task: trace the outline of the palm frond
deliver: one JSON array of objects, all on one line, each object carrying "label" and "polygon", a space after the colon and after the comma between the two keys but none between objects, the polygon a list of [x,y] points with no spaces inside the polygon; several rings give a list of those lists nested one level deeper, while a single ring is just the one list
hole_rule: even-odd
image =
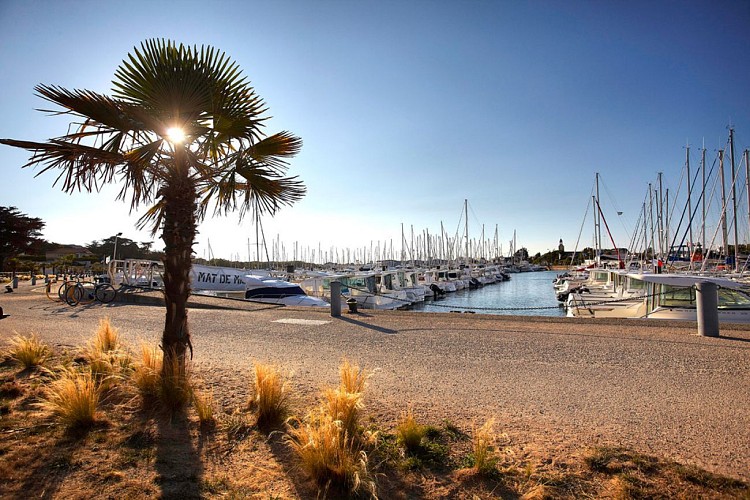
[{"label": "palm frond", "polygon": [[149,229],[152,237],[156,235],[158,231],[162,226],[164,215],[165,202],[163,198],[159,198],[153,206],[148,209],[144,215],[140,217],[136,224],[136,228],[140,230]]},{"label": "palm frond", "polygon": [[[201,193],[201,213],[205,214],[207,208],[213,201],[215,214],[225,214],[231,210],[240,209],[240,220],[249,209],[264,213],[273,214],[283,205],[290,206],[305,196],[306,190],[303,183],[296,177],[283,177],[273,170],[257,165],[247,165],[227,173],[206,186]],[[237,174],[246,180],[238,181]]]},{"label": "palm frond", "polygon": [[248,154],[257,162],[282,170],[286,170],[287,163],[277,157],[291,157],[297,154],[301,150],[302,144],[302,140],[289,132],[284,131],[268,137],[252,145],[248,150]]},{"label": "palm frond", "polygon": [[265,106],[249,84],[236,63],[232,61],[222,52],[212,47],[191,47],[164,40],[148,40],[133,51],[117,70],[113,84],[116,97],[132,105],[149,109],[154,116],[159,116],[165,123],[190,129],[209,128],[215,132],[205,144],[207,151],[216,150],[209,144],[216,141],[224,142],[239,139],[256,141],[261,139],[260,129],[262,121],[266,119],[261,116],[266,110]]},{"label": "palm frond", "polygon": [[121,173],[124,183],[117,197],[119,199],[126,200],[128,192],[132,192],[131,201],[131,211],[137,208],[142,204],[150,203],[155,198],[155,192],[160,184],[166,181],[164,169],[159,168],[162,141],[158,140],[132,150],[125,154],[126,164]]},{"label": "palm frond", "polygon": [[35,90],[39,96],[64,108],[75,115],[90,119],[113,130],[125,132],[136,130],[144,130],[144,124],[134,119],[119,103],[110,97],[87,90],[76,90],[72,91],[56,86],[37,85]]},{"label": "palm frond", "polygon": [[62,171],[52,185],[57,185],[62,179],[62,190],[69,193],[84,190],[88,191],[99,190],[102,183],[112,182],[115,172],[115,168],[125,162],[123,155],[79,144],[53,139],[46,143],[1,139],[0,143],[25,149],[34,152],[33,156],[23,167],[38,165],[42,166],[36,177],[51,169],[58,169]]}]

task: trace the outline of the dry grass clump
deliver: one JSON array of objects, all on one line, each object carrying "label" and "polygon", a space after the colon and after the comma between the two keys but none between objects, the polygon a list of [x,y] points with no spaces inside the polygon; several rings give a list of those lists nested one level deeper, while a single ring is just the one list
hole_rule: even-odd
[{"label": "dry grass clump", "polygon": [[133,361],[132,357],[122,342],[118,332],[111,324],[108,318],[100,319],[99,326],[92,339],[84,350],[84,354],[89,364],[90,369],[96,380],[107,388],[113,386],[119,380],[126,377],[132,370]]},{"label": "dry grass clump", "polygon": [[427,427],[418,423],[411,411],[403,415],[396,428],[397,442],[404,447],[407,453],[414,454],[418,453],[421,448],[422,442],[427,433]]},{"label": "dry grass clump", "polygon": [[133,372],[131,377],[139,392],[145,400],[151,400],[158,397],[161,377],[163,358],[163,354],[161,350],[157,345],[141,342],[140,347],[140,356],[135,363]]},{"label": "dry grass clump", "polygon": [[358,428],[360,411],[363,407],[363,394],[359,392],[351,393],[341,388],[337,389],[328,388],[323,391],[323,406],[325,410],[334,420],[339,421],[344,432],[351,436],[355,436]]},{"label": "dry grass clump", "polygon": [[209,391],[205,396],[200,394],[196,389],[193,389],[192,394],[192,398],[193,406],[199,419],[201,426],[209,426],[215,424],[214,407],[214,402],[213,391]]},{"label": "dry grass clump", "polygon": [[315,481],[326,495],[331,488],[333,495],[356,494],[366,493],[376,498],[376,483],[368,467],[368,459],[366,448],[376,442],[376,434],[361,434],[359,426],[359,415],[363,405],[363,392],[370,374],[345,360],[339,370],[341,382],[339,387],[325,389],[322,394],[321,406],[308,414],[305,422],[289,421],[290,427],[286,437],[292,449],[300,459],[303,467]]},{"label": "dry grass clump", "polygon": [[227,438],[230,441],[236,441],[244,439],[251,433],[252,428],[245,413],[237,407],[232,413],[228,414],[223,422],[223,426],[226,432]]},{"label": "dry grass clump", "polygon": [[171,414],[175,413],[183,409],[189,404],[192,399],[192,394],[191,373],[188,367],[182,368],[179,358],[176,356],[168,356],[166,361],[162,360],[162,368],[159,379],[157,396],[160,408]]},{"label": "dry grass clump", "polygon": [[368,372],[345,359],[339,367],[340,384],[337,389],[328,388],[323,391],[323,404],[329,414],[333,419],[341,422],[343,430],[351,437],[356,437],[358,428],[360,412],[363,407],[363,398],[367,380],[372,376],[372,372]]},{"label": "dry grass clump", "polygon": [[494,471],[497,460],[495,454],[495,447],[496,437],[494,431],[495,419],[489,419],[478,429],[474,428],[472,441],[474,464],[474,469],[481,474],[485,474]]},{"label": "dry grass clump", "polygon": [[28,337],[17,335],[10,340],[11,348],[9,351],[11,358],[22,364],[24,368],[29,368],[43,365],[51,354],[50,348],[40,340],[37,334],[33,333]]},{"label": "dry grass clump", "polygon": [[118,330],[111,325],[109,318],[104,318],[100,320],[98,329],[95,333],[92,345],[93,349],[100,352],[112,352],[123,348],[123,346]]},{"label": "dry grass clump", "polygon": [[254,392],[250,404],[251,408],[256,414],[259,427],[263,428],[282,423],[288,412],[288,376],[284,376],[279,366],[255,363]]},{"label": "dry grass clump", "polygon": [[287,435],[287,441],[300,459],[303,467],[324,491],[333,489],[334,496],[339,492],[347,491],[356,494],[364,492],[376,498],[376,485],[373,477],[369,472],[367,455],[358,442],[344,430],[340,421],[335,419],[322,407],[308,414],[305,422],[292,422]]},{"label": "dry grass clump", "polygon": [[177,356],[169,357],[166,363],[164,353],[160,347],[146,342],[140,342],[140,355],[133,364],[131,379],[141,396],[145,406],[157,405],[161,409],[172,414],[185,408],[189,403],[194,402],[194,393],[191,380],[191,372],[189,366],[183,368]]},{"label": "dry grass clump", "polygon": [[44,409],[52,412],[59,422],[70,428],[84,428],[89,427],[95,423],[100,396],[100,390],[91,373],[65,369],[59,378],[53,381],[45,391],[40,406]]},{"label": "dry grass clump", "polygon": [[358,365],[351,363],[345,358],[339,368],[340,379],[341,381],[340,389],[350,393],[363,393],[366,387],[367,380],[372,376],[372,372],[368,372],[358,366]]}]

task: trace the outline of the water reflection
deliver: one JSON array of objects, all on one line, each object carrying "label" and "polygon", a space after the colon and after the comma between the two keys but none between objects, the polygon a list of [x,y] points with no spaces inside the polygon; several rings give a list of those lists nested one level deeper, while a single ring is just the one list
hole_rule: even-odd
[{"label": "water reflection", "polygon": [[552,287],[552,280],[558,275],[554,270],[543,272],[519,273],[510,275],[512,280],[485,286],[475,290],[466,289],[449,294],[438,300],[428,300],[423,303],[412,306],[414,311],[441,312],[473,310],[477,313],[484,314],[547,316],[565,316],[564,309],[560,307]]}]

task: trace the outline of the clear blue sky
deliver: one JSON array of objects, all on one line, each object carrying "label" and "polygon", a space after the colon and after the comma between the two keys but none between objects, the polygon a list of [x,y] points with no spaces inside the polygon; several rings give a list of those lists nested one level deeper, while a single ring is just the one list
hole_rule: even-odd
[{"label": "clear blue sky", "polygon": [[[304,180],[309,192],[303,201],[262,222],[267,237],[284,241],[288,255],[295,240],[302,247],[369,247],[371,242],[391,241],[400,248],[402,222],[407,230],[439,232],[441,220],[450,235],[458,228],[464,198],[470,201],[470,236],[493,235],[497,223],[504,252],[516,229],[519,243],[533,253],[555,248],[560,237],[571,250],[577,238],[597,171],[603,176],[602,205],[619,246],[626,246],[649,184],[663,171],[666,185],[676,192],[689,142],[696,162],[704,139],[710,160],[726,143],[730,123],[736,130],[738,155],[750,142],[750,2],[404,1],[148,1],[1,1],[0,8],[0,137],[40,141],[65,133],[68,120],[34,111],[47,103],[34,96],[33,86],[42,83],[109,93],[114,72],[127,53],[143,40],[155,37],[217,46],[238,62],[270,109],[269,131],[290,130],[305,140],[302,153],[293,159],[290,171]],[[135,230],[136,215],[115,199],[115,187],[94,195],[66,195],[51,186],[55,176],[20,168],[29,154],[3,145],[0,149],[0,205],[11,205],[46,222],[45,237],[54,242],[83,244],[119,233],[138,242],[153,239]],[[204,257],[209,240],[215,256],[247,258],[248,239],[255,241],[253,221],[230,216],[202,223],[196,253]],[[593,228],[587,221],[580,246],[591,245]]]}]

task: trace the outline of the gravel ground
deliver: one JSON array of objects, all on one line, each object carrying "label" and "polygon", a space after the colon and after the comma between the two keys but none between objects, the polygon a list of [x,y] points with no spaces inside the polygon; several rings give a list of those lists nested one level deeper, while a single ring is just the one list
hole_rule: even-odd
[{"label": "gravel ground", "polygon": [[[722,325],[721,338],[699,338],[695,324],[631,320],[591,321],[556,318],[367,311],[334,319],[325,311],[231,303],[241,309],[191,308],[190,319],[195,351],[195,372],[206,386],[212,386],[227,412],[247,401],[249,374],[253,361],[280,363],[292,371],[301,406],[310,403],[324,385],[337,383],[337,367],[344,357],[376,371],[367,393],[369,414],[380,423],[391,424],[409,407],[424,421],[438,423],[446,419],[465,427],[493,416],[512,439],[528,441],[530,445],[574,454],[594,444],[623,445],[750,481],[750,326]],[[81,346],[92,334],[101,318],[107,315],[130,343],[142,339],[158,342],[164,319],[163,307],[144,304],[151,298],[138,295],[141,304],[126,303],[71,307],[49,301],[40,291],[22,283],[16,293],[0,295],[0,305],[10,316],[0,321],[0,346],[14,334],[36,332],[53,345],[64,347]],[[203,307],[220,301],[200,298]]]}]

